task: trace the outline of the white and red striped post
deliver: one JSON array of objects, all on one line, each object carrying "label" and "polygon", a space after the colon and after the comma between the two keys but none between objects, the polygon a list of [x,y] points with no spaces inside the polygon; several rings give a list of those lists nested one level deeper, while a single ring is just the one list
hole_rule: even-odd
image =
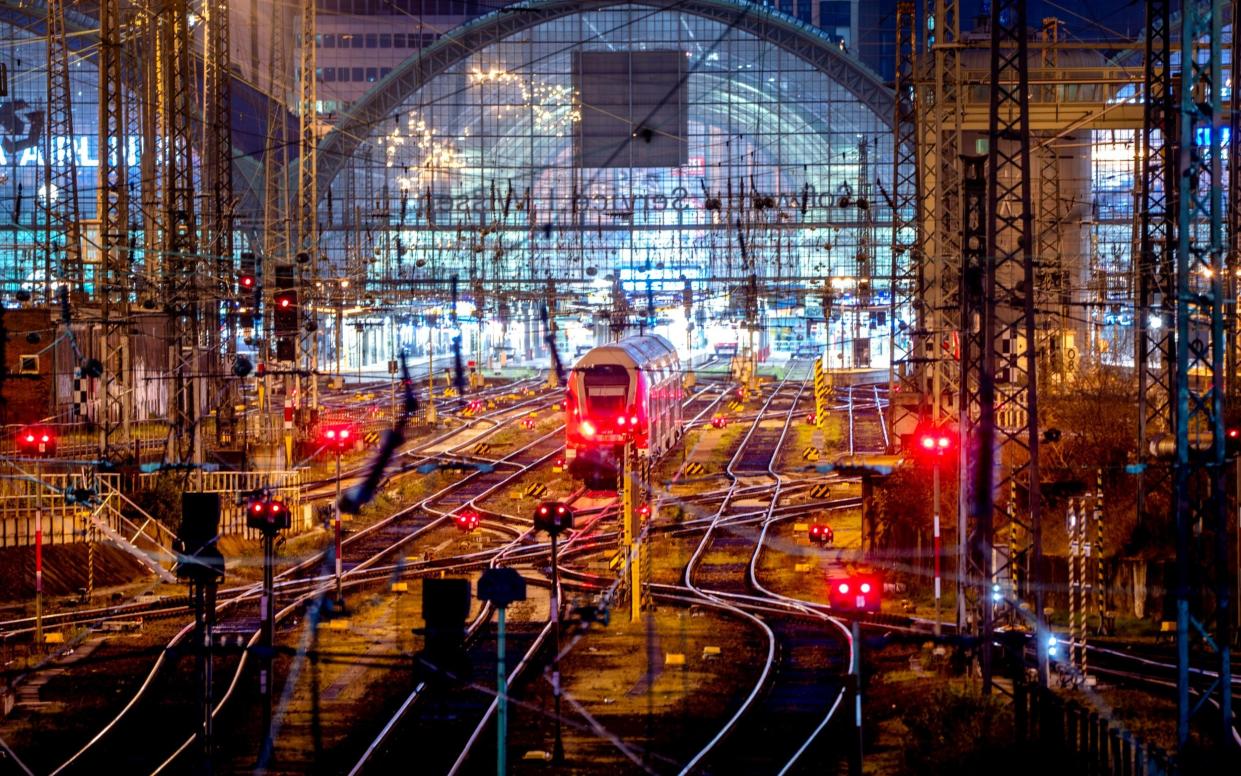
[{"label": "white and red striped post", "polygon": [[42,520],[41,509],[36,509],[35,554],[36,596],[35,600],[36,616],[36,643],[41,645],[43,641],[42,600],[43,588],[42,551]]}]

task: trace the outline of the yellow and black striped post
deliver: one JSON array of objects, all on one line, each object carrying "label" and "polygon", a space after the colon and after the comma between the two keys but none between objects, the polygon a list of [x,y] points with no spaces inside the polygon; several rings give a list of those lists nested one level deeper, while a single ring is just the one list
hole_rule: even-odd
[{"label": "yellow and black striped post", "polygon": [[1023,556],[1021,545],[1020,524],[1016,517],[1017,491],[1017,482],[1015,478],[1010,481],[1010,490],[1008,506],[1008,519],[1010,530],[1008,554],[1009,571],[1011,594],[1014,600],[1020,600],[1020,592],[1019,561]]},{"label": "yellow and black striped post", "polygon": [[828,407],[828,401],[830,390],[830,383],[828,374],[824,370],[821,357],[816,357],[813,363],[813,371],[815,406],[815,424],[819,435],[818,444],[821,449],[825,447],[825,436],[824,432]]},{"label": "yellow and black striped post", "polygon": [[93,523],[88,522],[87,528],[88,538],[88,563],[86,587],[86,603],[89,603],[93,597],[95,570],[95,559],[96,545],[95,528]]}]

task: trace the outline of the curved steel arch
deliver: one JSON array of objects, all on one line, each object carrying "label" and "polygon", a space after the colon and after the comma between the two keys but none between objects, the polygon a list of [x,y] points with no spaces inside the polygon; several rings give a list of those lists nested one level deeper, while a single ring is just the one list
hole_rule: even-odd
[{"label": "curved steel arch", "polygon": [[324,193],[362,142],[411,95],[456,64],[496,41],[568,15],[628,5],[685,13],[721,23],[775,45],[814,66],[853,95],[890,127],[893,117],[893,94],[871,70],[843,52],[819,31],[775,9],[727,0],[535,0],[519,6],[508,6],[456,28],[399,67],[351,107],[319,145],[318,190]]}]

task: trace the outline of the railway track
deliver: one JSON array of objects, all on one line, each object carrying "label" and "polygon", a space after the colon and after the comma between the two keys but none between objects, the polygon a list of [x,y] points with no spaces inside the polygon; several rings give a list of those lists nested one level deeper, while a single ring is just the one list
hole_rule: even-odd
[{"label": "railway track", "polygon": [[[764,635],[767,656],[749,693],[716,733],[682,769],[682,773],[772,772],[772,763],[786,763],[778,772],[784,773],[803,756],[839,708],[843,691],[842,676],[850,658],[848,634],[824,614],[769,592],[758,583],[755,572],[779,496],[781,479],[772,467],[795,415],[806,378],[791,392],[789,375],[772,393],[726,467],[733,483],[685,568],[683,588],[696,597],[748,621]],[[760,475],[776,481],[766,508],[758,510],[760,530],[740,530],[723,522],[738,489],[738,477]],[[783,415],[778,425],[764,420],[770,414]]]},{"label": "railway track", "polygon": [[[389,476],[394,478],[414,472],[419,466],[445,458],[469,460],[466,449],[498,432],[504,427],[503,416],[552,403],[554,397],[542,396],[471,419],[465,426],[442,433],[431,439],[413,443],[401,453]],[[100,607],[96,607],[44,614],[44,627],[91,627],[110,620],[141,618],[145,620],[166,618],[187,612],[192,604],[185,595]],[[315,554],[278,575],[278,582],[311,577],[310,571],[317,569],[327,556],[328,550]],[[0,621],[0,634],[10,638],[34,633],[34,617],[21,617]],[[303,497],[311,500],[335,497],[334,480],[304,483],[307,492]],[[224,604],[238,598],[251,596],[257,587],[253,584],[221,589],[218,594],[219,603]],[[491,428],[460,443],[447,447],[443,453],[437,454],[430,452],[469,432],[474,425],[492,423]],[[346,548],[358,542],[372,530],[385,530],[386,524],[349,534],[344,540]],[[342,481],[353,482],[363,477],[370,466],[360,466],[342,473]],[[346,559],[357,554],[352,548]]]},{"label": "railway track", "polygon": [[847,410],[849,451],[850,455],[887,452],[891,444],[886,414],[887,402],[886,387],[881,388],[878,384],[844,386],[844,403]]},{"label": "railway track", "polygon": [[[193,626],[185,626],[168,642],[135,695],[89,742],[53,772],[81,772],[118,763],[118,752],[126,772],[144,773],[157,772],[186,751],[197,737],[194,733],[166,760],[160,760],[168,754],[148,745],[127,745],[127,742],[142,741],[153,720],[161,721],[161,729],[168,730],[170,718],[185,718],[187,732],[193,728],[191,709],[162,702],[165,695],[183,699],[196,697],[197,680],[191,672],[176,669]],[[457,484],[470,481],[470,476],[346,539],[343,556],[355,558],[344,577],[351,585],[357,576],[359,585],[375,578],[361,576],[367,569],[429,531],[450,521],[447,511],[428,508],[438,499],[444,498]],[[318,554],[280,573],[276,598],[277,618],[285,618],[325,592],[331,584],[326,565],[327,553]],[[258,588],[252,585],[221,605],[217,631],[233,633],[250,648],[258,641]],[[221,698],[213,712],[217,715],[241,680],[247,665],[248,652],[237,656],[226,656],[219,661],[214,697]],[[552,433],[506,456],[510,459],[546,442]],[[510,467],[509,480],[520,476],[525,469],[519,465]],[[506,481],[501,474],[497,487]]]},{"label": "railway track", "polygon": [[[356,565],[349,566],[349,585],[359,585],[403,568],[405,573],[417,575],[436,569],[457,572],[503,562],[507,565],[519,565],[531,573],[537,573],[546,556],[546,545],[530,544],[528,534],[508,529],[503,538],[508,541],[499,548],[489,548],[467,556],[422,562],[387,564],[382,563],[382,552],[391,549],[391,545],[384,547],[386,530],[381,528],[375,531],[363,542],[355,538],[353,548],[346,547],[346,557],[352,555],[360,559]],[[475,504],[490,490],[506,481],[504,472],[511,469],[508,478],[515,478],[528,467],[546,459],[559,447],[547,441],[557,433],[553,432],[523,449],[507,466],[498,466],[496,471],[463,480],[415,505],[428,513],[446,515],[467,504]],[[286,615],[304,606],[307,600],[321,592],[325,574],[307,573],[302,580],[285,580],[284,587],[291,601],[281,610]],[[712,520],[688,521],[675,530],[693,531],[737,523],[762,521],[771,517],[772,509],[722,519],[718,513]],[[540,636],[535,634],[527,645],[518,634],[516,647],[523,649],[525,659],[518,662],[524,669],[536,664],[535,657]],[[582,541],[581,553],[595,552],[614,543],[595,535],[590,542]],[[243,674],[239,665],[230,681],[219,679],[219,684],[235,688]],[[474,642],[481,655],[494,654],[487,639],[479,639]],[[487,723],[487,712],[484,708],[482,717],[469,740],[479,741],[478,733]],[[193,742],[192,736],[178,751],[184,754]],[[712,606],[732,607],[737,604],[726,601]],[[382,751],[375,749],[371,756],[385,757]],[[756,604],[747,601],[741,608],[754,608]],[[481,707],[476,703],[468,707],[474,712]],[[476,623],[486,622],[481,611]],[[494,530],[496,526],[485,520],[484,525]],[[402,706],[407,710],[416,705],[411,702]],[[722,496],[719,502],[726,503],[728,497]],[[423,708],[434,707],[434,704],[423,704]],[[545,451],[540,444],[550,445]],[[386,539],[401,539],[390,535]],[[660,595],[675,595],[671,591]],[[140,766],[134,772],[144,772]],[[748,488],[741,492],[755,492]],[[742,491],[734,485],[733,491]]]}]

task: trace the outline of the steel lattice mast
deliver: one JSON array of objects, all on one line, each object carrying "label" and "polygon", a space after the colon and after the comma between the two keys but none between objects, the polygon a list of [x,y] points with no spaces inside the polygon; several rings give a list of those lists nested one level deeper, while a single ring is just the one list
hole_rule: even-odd
[{"label": "steel lattice mast", "polygon": [[53,276],[68,286],[72,297],[81,294],[85,281],[81,250],[81,224],[78,199],[77,168],[72,101],[73,92],[69,62],[72,53],[66,36],[63,0],[49,0],[46,5],[47,41],[47,116],[43,159],[44,169],[43,184],[36,198],[44,216],[45,240],[43,245],[45,282],[49,305],[55,295],[51,290]]},{"label": "steel lattice mast", "polygon": [[298,84],[299,93],[298,108],[300,122],[297,169],[296,244],[298,256],[297,285],[304,325],[299,328],[298,336],[299,400],[301,408],[307,411],[299,421],[303,431],[317,409],[317,319],[316,306],[320,297],[317,286],[319,270],[317,200],[317,116],[315,31],[316,27],[316,0],[301,0]]},{"label": "steel lattice mast", "polygon": [[100,457],[105,460],[116,460],[128,454],[132,392],[127,361],[129,330],[129,290],[132,285],[133,250],[130,243],[128,175],[129,163],[127,105],[124,87],[129,84],[123,65],[126,59],[122,35],[121,0],[104,0],[100,3],[99,94],[99,235],[100,273],[96,291],[102,319],[103,374],[98,417]]},{"label": "steel lattice mast", "polygon": [[200,313],[200,297],[204,287],[199,283],[196,226],[194,214],[194,171],[191,136],[191,118],[194,108],[191,51],[186,0],[168,0],[162,5],[158,26],[166,58],[160,68],[162,77],[160,106],[162,135],[163,210],[166,218],[163,237],[163,279],[166,308],[169,312],[173,355],[170,405],[171,437],[166,456],[180,463],[202,463],[202,437],[197,426],[201,415],[202,387],[206,382],[200,375],[200,342],[204,329]]},{"label": "steel lattice mast", "polygon": [[889,426],[898,432],[916,421],[925,402],[920,377],[922,373],[928,338],[926,312],[915,295],[922,286],[920,279],[924,270],[919,232],[916,52],[916,13],[914,3],[903,0],[896,5],[896,53],[893,164],[893,190],[890,203],[893,215],[889,334],[891,342],[889,412]]},{"label": "steel lattice mast", "polygon": [[923,340],[926,351],[917,355],[924,363],[922,393],[929,396],[941,416],[954,421],[958,413],[959,368],[950,354],[952,334],[958,330],[959,288],[962,247],[961,184],[961,116],[960,112],[961,48],[957,0],[930,0],[927,5],[925,60],[919,58],[918,65],[930,69],[918,77],[928,79],[925,104],[928,109],[918,114],[922,123],[921,146],[917,153],[922,191],[917,194],[923,210],[918,217],[923,226],[918,254],[922,260],[918,292],[928,330]]},{"label": "steel lattice mast", "polygon": [[[208,0],[203,4],[204,42],[202,111],[203,140],[202,149],[202,181],[204,197],[202,237],[215,279],[208,309],[219,310],[223,307],[225,318],[221,327],[211,327],[215,335],[221,335],[226,363],[230,364],[236,353],[237,317],[230,303],[234,276],[232,133],[229,0]],[[224,378],[222,383],[216,382],[218,394],[212,401],[217,410],[216,440],[226,446],[233,444],[236,437],[235,418],[236,382]],[[224,375],[229,371],[216,366],[221,348],[213,335],[212,369]]]},{"label": "steel lattice mast", "polygon": [[[1223,377],[1225,364],[1222,127],[1222,33],[1224,9],[1223,0],[1183,0],[1181,22],[1180,119],[1176,282],[1174,522],[1176,535],[1177,739],[1182,748],[1189,741],[1190,717],[1210,699],[1218,702],[1222,726],[1218,733],[1221,742],[1230,742],[1232,731],[1231,684],[1231,590],[1225,460]],[[1218,674],[1212,678],[1195,669],[1197,699],[1191,696],[1191,667],[1210,665]]]},{"label": "steel lattice mast", "polygon": [[1174,430],[1173,386],[1175,343],[1173,252],[1176,214],[1173,155],[1177,136],[1172,84],[1171,35],[1171,0],[1147,0],[1144,81],[1143,125],[1138,152],[1140,161],[1139,250],[1137,269],[1136,359],[1138,379],[1138,401],[1137,458],[1148,467],[1139,477],[1137,493],[1137,516],[1140,523],[1156,522],[1171,503],[1171,481],[1165,466],[1153,464],[1152,444]]},{"label": "steel lattice mast", "polygon": [[[967,308],[966,331],[976,344],[967,355],[963,346],[963,400],[977,400],[977,410],[962,411],[962,427],[966,429],[971,467],[962,474],[964,490],[970,489],[968,577],[978,595],[983,689],[989,692],[992,678],[991,643],[997,605],[1015,607],[1015,599],[1001,595],[1004,605],[993,599],[994,586],[1009,575],[1010,554],[1005,550],[1014,531],[1011,521],[1019,523],[1029,541],[1034,617],[1039,621],[1043,608],[1043,589],[1038,578],[1041,565],[1041,535],[1038,444],[1038,421],[1033,226],[1029,116],[1028,56],[1025,0],[998,0],[992,6],[990,60],[990,100],[986,181],[986,236],[982,278],[969,266],[963,276],[963,297],[981,301],[981,311]],[[1024,489],[1027,499],[1025,510],[1009,508],[1002,500]],[[1038,627],[1039,679],[1046,681],[1045,642]]]}]

